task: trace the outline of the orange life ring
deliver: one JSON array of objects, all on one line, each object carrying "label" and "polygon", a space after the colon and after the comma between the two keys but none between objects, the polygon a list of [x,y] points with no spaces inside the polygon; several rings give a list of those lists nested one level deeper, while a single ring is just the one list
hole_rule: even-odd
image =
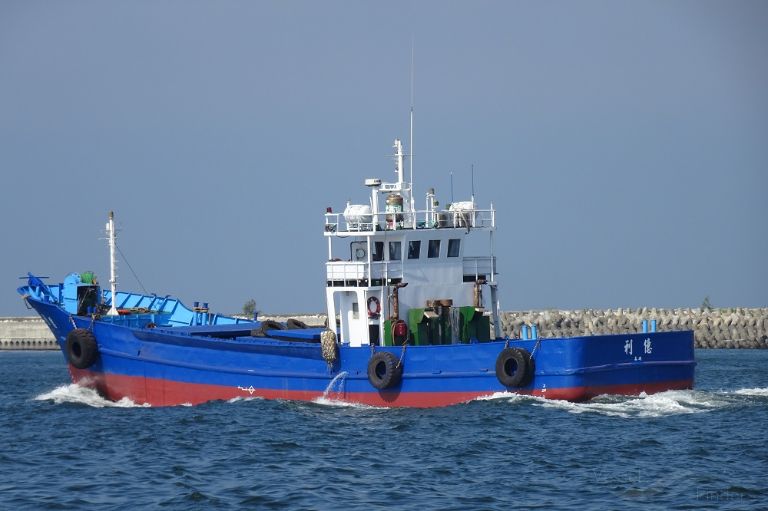
[{"label": "orange life ring", "polygon": [[[370,296],[367,301],[367,306],[368,316],[371,317],[379,315],[381,311],[381,306],[380,302],[378,298],[374,296]],[[372,304],[375,306],[372,308]]]}]

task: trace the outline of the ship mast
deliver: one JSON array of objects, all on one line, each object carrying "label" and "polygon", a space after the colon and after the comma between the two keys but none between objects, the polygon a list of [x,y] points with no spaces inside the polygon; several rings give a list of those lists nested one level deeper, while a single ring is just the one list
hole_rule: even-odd
[{"label": "ship mast", "polygon": [[410,181],[409,185],[410,193],[410,206],[411,212],[415,212],[415,202],[413,190],[413,161],[414,157],[413,140],[414,101],[414,45],[413,38],[412,36],[411,47],[411,52],[410,103],[409,128],[409,146],[410,156],[409,160],[410,174]]},{"label": "ship mast", "polygon": [[116,308],[117,282],[116,267],[116,257],[115,253],[116,247],[116,236],[114,224],[114,212],[110,210],[108,223],[106,225],[106,230],[110,252],[110,277],[111,307],[107,314],[110,315],[118,315],[118,312]]}]

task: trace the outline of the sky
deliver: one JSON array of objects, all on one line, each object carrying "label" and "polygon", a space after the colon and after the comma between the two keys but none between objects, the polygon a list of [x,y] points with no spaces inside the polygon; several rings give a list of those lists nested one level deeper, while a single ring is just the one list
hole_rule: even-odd
[{"label": "sky", "polygon": [[395,136],[408,141],[412,49],[414,94],[414,178],[417,201],[432,186],[443,204],[450,201],[450,172],[456,200],[470,198],[472,164],[477,203],[496,206],[500,302],[503,310],[700,306],[706,296],[715,307],[768,305],[768,3],[763,1],[478,1],[474,2],[412,1],[74,1],[0,0],[0,316],[30,315],[15,290],[28,270],[60,282],[68,272],[92,270],[108,281],[108,251],[103,231],[109,210],[116,211],[120,249],[141,283],[121,260],[120,288],[176,295],[186,302],[207,301],[218,312],[236,312],[252,297],[264,313],[318,312],[324,310],[325,207],[367,202],[366,177],[394,178],[390,147]]}]

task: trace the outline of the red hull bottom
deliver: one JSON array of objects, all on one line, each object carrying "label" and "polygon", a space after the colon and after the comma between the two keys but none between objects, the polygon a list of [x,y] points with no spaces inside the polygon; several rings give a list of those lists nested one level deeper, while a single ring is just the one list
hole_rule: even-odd
[{"label": "red hull bottom", "polygon": [[[114,401],[127,398],[136,403],[154,406],[193,405],[215,400],[229,400],[237,398],[254,398],[313,401],[323,397],[323,392],[274,389],[259,389],[181,382],[170,380],[100,373],[70,367],[70,372],[74,383],[94,389],[105,398]],[[468,402],[480,397],[494,395],[494,391],[440,392],[410,392],[406,393],[381,391],[377,392],[331,392],[327,399],[378,407],[408,407],[425,408],[446,406]],[[645,384],[623,384],[595,387],[552,388],[544,390],[520,391],[515,393],[559,400],[584,401],[602,394],[637,395],[643,393],[650,394],[670,390],[684,390],[693,388],[692,380],[679,380]]]}]

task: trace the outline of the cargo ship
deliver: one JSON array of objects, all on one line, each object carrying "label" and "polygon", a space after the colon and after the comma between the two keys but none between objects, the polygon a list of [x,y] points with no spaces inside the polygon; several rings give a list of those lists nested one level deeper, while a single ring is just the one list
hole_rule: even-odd
[{"label": "cargo ship", "polygon": [[412,175],[406,181],[403,144],[394,140],[395,179],[388,183],[378,178],[364,179],[365,199],[357,204],[347,203],[341,213],[327,207],[321,229],[327,242],[325,291],[327,326],[309,327],[299,321],[278,322],[212,313],[207,303],[195,302],[190,308],[174,296],[118,291],[115,269],[116,232],[111,211],[106,228],[110,257],[109,287],[102,287],[93,272],[71,273],[54,285],[30,273],[18,291],[53,331],[74,383],[96,389],[104,398],[160,406],[192,404],[237,398],[260,398],[311,401],[322,398],[381,407],[428,407],[453,405],[504,392],[581,402],[602,394],[639,394],[694,387],[694,339],[692,331],[647,332],[553,338],[529,325],[518,338],[502,337],[499,315],[499,284],[495,251],[496,209],[478,207],[474,196],[441,207],[433,188],[423,194],[423,209],[417,208]]}]

